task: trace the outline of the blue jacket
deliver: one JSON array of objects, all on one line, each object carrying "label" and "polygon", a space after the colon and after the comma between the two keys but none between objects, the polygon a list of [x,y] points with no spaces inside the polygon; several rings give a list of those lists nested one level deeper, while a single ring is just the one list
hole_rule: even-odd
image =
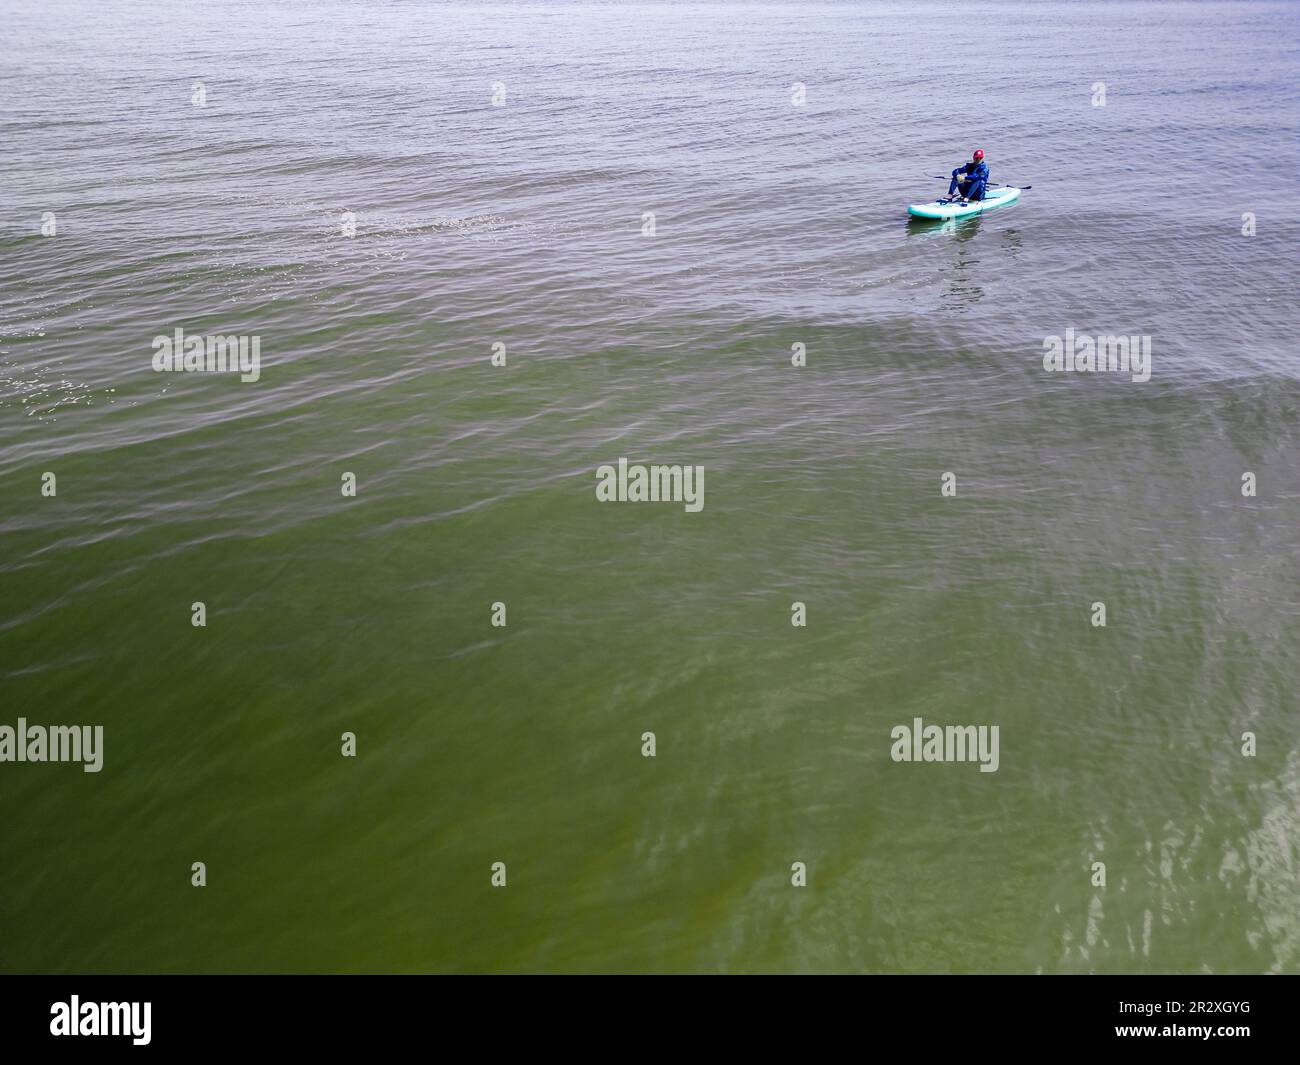
[{"label": "blue jacket", "polygon": [[982,199],[989,176],[989,171],[987,166],[982,160],[978,162],[973,161],[955,169],[951,175],[954,179],[964,172],[972,183],[967,195],[971,199]]}]

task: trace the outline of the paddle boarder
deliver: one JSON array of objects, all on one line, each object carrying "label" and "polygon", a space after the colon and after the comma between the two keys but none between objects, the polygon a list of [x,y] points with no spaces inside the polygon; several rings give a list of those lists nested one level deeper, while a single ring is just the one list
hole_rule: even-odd
[{"label": "paddle boarder", "polygon": [[982,200],[989,177],[988,168],[984,161],[984,153],[982,149],[976,149],[973,154],[972,161],[953,170],[948,194],[951,199],[955,191],[959,190],[961,199],[972,201]]}]

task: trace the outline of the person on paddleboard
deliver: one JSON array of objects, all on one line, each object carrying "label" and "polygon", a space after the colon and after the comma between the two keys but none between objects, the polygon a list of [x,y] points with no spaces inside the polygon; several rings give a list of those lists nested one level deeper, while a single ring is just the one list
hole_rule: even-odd
[{"label": "person on paddleboard", "polygon": [[967,200],[976,201],[983,199],[990,172],[984,161],[984,153],[982,149],[976,149],[973,154],[972,161],[953,170],[948,194],[950,199],[958,189],[961,197]]}]

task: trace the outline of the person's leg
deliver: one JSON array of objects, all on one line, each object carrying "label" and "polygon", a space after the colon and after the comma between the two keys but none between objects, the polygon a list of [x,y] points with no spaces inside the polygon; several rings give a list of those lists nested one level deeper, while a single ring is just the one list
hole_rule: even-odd
[{"label": "person's leg", "polygon": [[959,179],[956,175],[951,180],[947,196],[952,197],[958,185]]},{"label": "person's leg", "polygon": [[972,183],[968,181],[963,181],[959,187],[959,193],[962,198],[966,198],[968,193],[972,186]]}]

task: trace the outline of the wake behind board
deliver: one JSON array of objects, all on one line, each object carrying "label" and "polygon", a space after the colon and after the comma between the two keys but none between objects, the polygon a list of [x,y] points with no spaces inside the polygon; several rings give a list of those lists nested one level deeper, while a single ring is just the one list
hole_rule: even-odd
[{"label": "wake behind board", "polygon": [[908,212],[911,216],[928,219],[954,219],[970,216],[1014,202],[1019,198],[1021,189],[1005,187],[990,191],[983,200],[964,203],[945,200],[941,200],[909,205]]}]

